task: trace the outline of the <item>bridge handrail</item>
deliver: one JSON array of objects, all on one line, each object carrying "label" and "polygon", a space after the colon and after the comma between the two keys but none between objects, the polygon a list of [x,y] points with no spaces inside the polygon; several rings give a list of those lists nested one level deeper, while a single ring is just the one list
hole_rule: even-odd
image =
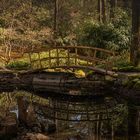
[{"label": "bridge handrail", "polygon": [[42,49],[40,51],[36,49],[32,50],[25,51],[24,53],[37,53],[41,52],[46,51],[57,49],[87,49],[99,51],[107,53],[111,55],[115,55],[115,53],[109,50],[95,47],[83,46],[56,46],[54,47],[50,47]]}]

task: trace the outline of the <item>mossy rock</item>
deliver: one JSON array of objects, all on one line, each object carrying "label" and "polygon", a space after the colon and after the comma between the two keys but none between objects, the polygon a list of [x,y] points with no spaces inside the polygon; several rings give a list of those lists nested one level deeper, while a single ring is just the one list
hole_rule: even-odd
[{"label": "mossy rock", "polygon": [[134,88],[139,89],[140,89],[140,80],[139,80],[135,83]]},{"label": "mossy rock", "polygon": [[129,80],[123,80],[122,82],[122,86],[128,87],[132,88],[134,86],[134,82]]},{"label": "mossy rock", "polygon": [[113,76],[114,78],[118,78],[119,75],[116,73],[114,73]]},{"label": "mossy rock", "polygon": [[138,83],[136,82],[140,81],[140,79],[136,78],[131,81],[134,83]]},{"label": "mossy rock", "polygon": [[106,81],[114,81],[115,80],[112,76],[106,75],[105,78]]},{"label": "mossy rock", "polygon": [[129,81],[128,80],[124,80],[123,82],[122,80],[122,86],[128,86],[129,85]]},{"label": "mossy rock", "polygon": [[128,66],[124,66],[126,67],[113,67],[113,71],[120,72],[140,72],[140,67]]},{"label": "mossy rock", "polygon": [[140,79],[140,74],[130,74],[132,75],[128,75],[129,80]]}]

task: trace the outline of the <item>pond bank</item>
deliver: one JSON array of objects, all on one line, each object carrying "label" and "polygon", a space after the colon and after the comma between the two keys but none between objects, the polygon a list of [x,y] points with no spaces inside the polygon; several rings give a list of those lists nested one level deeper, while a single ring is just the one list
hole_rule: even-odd
[{"label": "pond bank", "polygon": [[120,72],[116,73],[117,77],[112,77],[107,75],[103,75],[94,73],[86,76],[85,78],[77,78],[73,73],[61,72],[56,72],[36,71],[32,72],[32,71],[28,72],[22,71],[23,72],[18,72],[6,70],[1,70],[0,73],[0,84],[3,85],[9,84],[18,86],[19,87],[23,85],[31,86],[37,89],[39,88],[39,89],[55,92],[65,93],[73,95],[80,95],[81,93],[78,89],[83,90],[83,93],[87,94],[87,92],[94,94],[97,93],[104,94],[102,93],[106,91],[109,92],[113,90],[113,92],[119,94],[129,100],[129,98],[134,101],[136,100],[137,104],[140,100],[140,92],[139,94],[140,88],[140,74],[138,71],[137,73],[133,72]]}]

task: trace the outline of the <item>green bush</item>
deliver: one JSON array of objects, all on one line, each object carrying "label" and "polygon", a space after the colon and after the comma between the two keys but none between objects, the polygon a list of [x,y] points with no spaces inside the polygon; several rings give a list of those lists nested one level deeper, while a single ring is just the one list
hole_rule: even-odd
[{"label": "green bush", "polygon": [[15,62],[10,62],[9,65],[8,63],[6,67],[10,69],[19,69],[17,70],[21,69],[20,70],[29,68],[30,66],[30,64],[26,62],[22,61],[13,61]]},{"label": "green bush", "polygon": [[120,51],[126,50],[129,48],[130,42],[130,31],[131,27],[129,23],[128,16],[126,13],[127,12],[120,12],[120,15],[115,19],[111,22],[106,24],[98,23],[94,21],[88,21],[84,22],[81,26],[78,27],[76,31],[77,35],[77,38],[78,44],[82,45],[86,45],[100,48],[111,49],[115,51],[122,52]]}]

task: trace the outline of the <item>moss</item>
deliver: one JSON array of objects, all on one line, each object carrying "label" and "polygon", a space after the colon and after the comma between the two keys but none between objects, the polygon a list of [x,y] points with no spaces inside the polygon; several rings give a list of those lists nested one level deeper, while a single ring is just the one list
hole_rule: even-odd
[{"label": "moss", "polygon": [[26,62],[22,61],[13,61],[15,62],[10,62],[10,63],[6,65],[6,68],[19,70],[26,69],[28,69],[30,66],[30,64]]}]

